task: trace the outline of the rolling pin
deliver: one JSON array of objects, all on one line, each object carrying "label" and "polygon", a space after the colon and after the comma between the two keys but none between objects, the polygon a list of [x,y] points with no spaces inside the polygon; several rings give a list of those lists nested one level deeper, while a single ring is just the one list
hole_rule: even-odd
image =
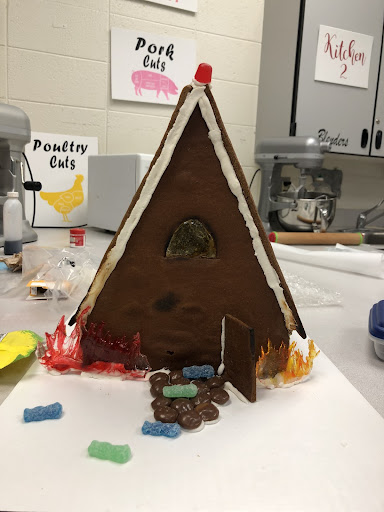
[{"label": "rolling pin", "polygon": [[350,233],[322,232],[317,233],[309,232],[271,232],[269,235],[269,241],[289,245],[334,245],[338,243],[345,245],[360,245],[363,241],[363,235],[360,233]]}]

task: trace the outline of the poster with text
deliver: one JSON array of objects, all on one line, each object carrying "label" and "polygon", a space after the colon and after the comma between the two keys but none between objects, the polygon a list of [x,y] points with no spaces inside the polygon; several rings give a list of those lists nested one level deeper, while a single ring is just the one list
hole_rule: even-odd
[{"label": "poster with text", "polygon": [[[98,154],[98,139],[94,137],[89,137],[44,133],[32,132],[31,141],[26,147],[26,154],[32,173],[34,181],[40,182],[42,186],[41,191],[35,193],[35,202],[33,191],[25,191],[25,200],[26,218],[37,227],[71,227],[85,225],[87,221],[88,181],[88,156]],[[26,165],[25,173],[27,181],[31,179]]]},{"label": "poster with text", "polygon": [[195,12],[197,12],[197,6],[198,0],[145,0],[152,3],[156,3],[176,8],[190,11]]},{"label": "poster with text", "polygon": [[160,35],[152,33],[115,28],[111,28],[111,87],[113,99],[176,105],[182,88],[191,82],[196,70],[196,41]]},{"label": "poster with text", "polygon": [[328,26],[320,25],[319,30],[319,35],[316,59],[315,80],[363,88],[368,88],[370,63],[374,37],[367,35]]}]

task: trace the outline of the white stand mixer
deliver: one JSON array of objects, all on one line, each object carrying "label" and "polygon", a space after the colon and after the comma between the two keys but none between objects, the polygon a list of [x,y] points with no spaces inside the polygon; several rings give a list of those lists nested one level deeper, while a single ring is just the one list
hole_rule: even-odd
[{"label": "white stand mixer", "polygon": [[23,110],[14,106],[0,103],[0,247],[4,246],[3,227],[3,206],[6,199],[8,191],[17,191],[23,208],[23,218],[22,241],[23,243],[37,240],[37,235],[25,217],[25,198],[24,189],[35,191],[41,190],[41,183],[33,181],[26,181],[24,174],[24,166],[23,155],[25,146],[31,139],[30,120]]}]

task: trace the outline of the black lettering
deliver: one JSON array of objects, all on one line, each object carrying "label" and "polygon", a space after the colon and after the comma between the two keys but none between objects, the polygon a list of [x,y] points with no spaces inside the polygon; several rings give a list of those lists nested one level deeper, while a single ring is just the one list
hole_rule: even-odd
[{"label": "black lettering", "polygon": [[65,152],[67,151],[68,145],[68,141],[65,141],[63,144],[63,146],[62,151]]},{"label": "black lettering", "polygon": [[44,145],[44,151],[49,152],[51,149],[51,144],[47,143]]},{"label": "black lettering", "polygon": [[39,139],[35,139],[34,144],[33,151],[34,151],[40,147],[41,145],[41,141]]},{"label": "black lettering", "polygon": [[136,51],[145,46],[146,44],[146,40],[143,38],[139,37],[136,45],[135,50]]},{"label": "black lettering", "polygon": [[318,132],[318,136],[321,141],[325,141],[326,138],[328,133],[325,129],[320,129]]},{"label": "black lettering", "polygon": [[149,55],[146,55],[143,61],[143,63],[144,67],[148,67],[150,63],[149,62]]},{"label": "black lettering", "polygon": [[153,54],[154,53],[157,51],[157,48],[155,44],[150,44],[148,47],[148,49],[149,53]]},{"label": "black lettering", "polygon": [[71,166],[71,170],[74,170],[75,168],[75,160],[72,159],[70,163]]},{"label": "black lettering", "polygon": [[57,160],[55,155],[53,155],[50,160],[50,164],[51,168],[55,168],[57,164],[56,165],[56,160]]},{"label": "black lettering", "polygon": [[174,49],[174,45],[172,44],[170,44],[167,49],[166,52],[166,56],[169,57],[170,60],[173,60]]}]

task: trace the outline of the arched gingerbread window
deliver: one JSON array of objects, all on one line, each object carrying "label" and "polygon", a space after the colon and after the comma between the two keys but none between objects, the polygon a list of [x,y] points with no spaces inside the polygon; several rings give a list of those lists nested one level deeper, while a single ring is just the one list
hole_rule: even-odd
[{"label": "arched gingerbread window", "polygon": [[202,222],[197,219],[189,219],[178,226],[173,234],[166,250],[166,258],[216,258],[216,245],[213,236],[204,225]]}]

